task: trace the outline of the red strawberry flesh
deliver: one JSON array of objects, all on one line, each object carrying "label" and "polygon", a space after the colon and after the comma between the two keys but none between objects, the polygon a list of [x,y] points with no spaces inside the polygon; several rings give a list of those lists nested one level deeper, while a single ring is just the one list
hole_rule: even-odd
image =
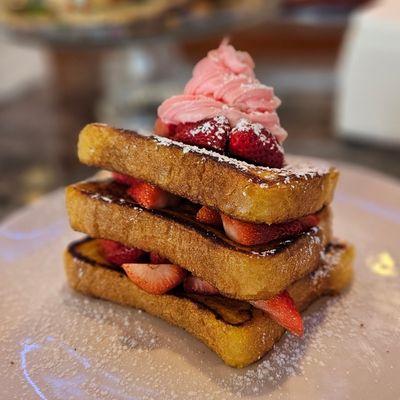
[{"label": "red strawberry flesh", "polygon": [[145,253],[143,250],[137,248],[131,247],[127,247],[120,243],[115,241],[103,239],[98,239],[101,247],[101,251],[105,259],[109,262],[116,265],[121,265],[125,263],[131,263],[136,262],[140,260],[144,257]]},{"label": "red strawberry flesh", "polygon": [[202,206],[199,210],[196,215],[196,220],[197,220],[202,223],[215,226],[221,226],[222,222],[221,217],[219,212],[206,206]]},{"label": "red strawberry flesh", "polygon": [[214,286],[207,282],[199,278],[193,276],[189,276],[185,279],[183,287],[186,292],[210,295],[218,294],[220,292]]},{"label": "red strawberry flesh", "polygon": [[282,148],[276,138],[260,124],[252,123],[248,120],[242,119],[238,123],[231,131],[229,138],[229,142],[228,147],[231,154],[237,157],[253,163],[268,167],[281,168],[284,163],[284,153]]},{"label": "red strawberry flesh", "polygon": [[119,183],[124,184],[122,185],[132,186],[138,183],[140,181],[135,178],[131,177],[130,176],[115,172],[113,172],[112,175],[114,180]]},{"label": "red strawberry flesh", "polygon": [[157,118],[157,119],[154,126],[154,133],[159,136],[170,137],[174,135],[174,127],[175,126],[164,123],[160,118]]},{"label": "red strawberry flesh", "polygon": [[246,222],[238,220],[223,214],[221,214],[224,228],[226,234],[229,238],[238,243],[244,245],[249,246],[265,244],[274,240],[287,238],[308,230],[312,227],[318,225],[319,221],[318,216],[314,214],[303,217],[297,220],[287,222],[278,224],[259,224]]},{"label": "red strawberry flesh", "polygon": [[293,300],[286,290],[278,295],[270,299],[253,301],[250,302],[253,306],[267,313],[272,319],[295,335],[302,336],[304,330],[302,317],[296,308]]},{"label": "red strawberry flesh", "polygon": [[178,285],[182,282],[186,274],[185,270],[173,264],[146,264],[130,263],[128,264],[123,264],[122,267],[125,271],[129,279],[140,288],[148,293],[160,295],[166,293]]},{"label": "red strawberry flesh", "polygon": [[137,184],[128,189],[127,193],[138,203],[144,207],[148,209],[159,209],[167,207],[176,205],[179,201],[177,197],[169,193],[158,187],[146,182],[138,182]]},{"label": "red strawberry flesh", "polygon": [[164,257],[160,256],[159,254],[154,252],[150,252],[150,263],[153,264],[170,264],[169,260]]},{"label": "red strawberry flesh", "polygon": [[193,122],[177,125],[173,139],[180,142],[216,151],[223,152],[225,148],[228,136],[231,128],[228,119],[223,116],[216,116],[216,117],[192,123]]}]

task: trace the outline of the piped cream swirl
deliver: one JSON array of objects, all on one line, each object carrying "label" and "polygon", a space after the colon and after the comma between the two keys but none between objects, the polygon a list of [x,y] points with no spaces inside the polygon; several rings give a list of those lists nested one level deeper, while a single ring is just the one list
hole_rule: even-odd
[{"label": "piped cream swirl", "polygon": [[158,110],[158,115],[164,123],[176,125],[182,123],[193,122],[223,114],[233,126],[242,118],[261,124],[271,132],[281,144],[288,134],[281,126],[276,110],[280,106],[280,101],[274,94],[273,88],[262,84],[255,78],[253,58],[246,52],[237,51],[224,40],[218,49],[212,51],[194,67],[192,78],[187,84],[182,95],[173,96],[162,103]]}]

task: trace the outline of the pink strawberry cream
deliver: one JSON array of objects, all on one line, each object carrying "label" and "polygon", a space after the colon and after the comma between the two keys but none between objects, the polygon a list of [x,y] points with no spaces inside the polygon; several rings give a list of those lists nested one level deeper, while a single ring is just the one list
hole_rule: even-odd
[{"label": "pink strawberry cream", "polygon": [[171,97],[163,102],[158,109],[158,116],[164,124],[177,125],[190,122],[196,122],[222,115],[226,117],[233,127],[243,118],[262,125],[277,138],[281,144],[286,138],[288,133],[280,126],[279,118],[276,111],[280,104],[280,100],[275,96],[273,88],[263,85],[255,78],[254,69],[254,61],[248,53],[235,50],[227,41],[223,40],[219,48],[212,51],[194,67],[192,79],[187,83],[183,94]]}]

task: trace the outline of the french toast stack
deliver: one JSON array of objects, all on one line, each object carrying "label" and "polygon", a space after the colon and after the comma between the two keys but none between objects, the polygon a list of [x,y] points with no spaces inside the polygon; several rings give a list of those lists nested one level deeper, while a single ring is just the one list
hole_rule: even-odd
[{"label": "french toast stack", "polygon": [[244,367],[261,358],[287,330],[296,335],[303,335],[302,310],[321,295],[341,292],[351,281],[353,252],[351,245],[332,238],[330,205],[338,177],[338,170],[323,164],[285,156],[281,145],[287,134],[280,126],[276,113],[279,102],[272,90],[256,81],[252,60],[247,53],[238,52],[225,41],[198,63],[184,93],[166,100],[159,108],[153,135],[147,136],[101,124],[89,124],[79,135],[78,155],[81,162],[113,172],[110,179],[82,182],[68,187],[66,193],[68,214],[73,229],[85,233],[88,237],[69,246],[65,254],[65,266],[69,285],[85,294],[142,309],[190,332],[213,350],[230,366]]}]

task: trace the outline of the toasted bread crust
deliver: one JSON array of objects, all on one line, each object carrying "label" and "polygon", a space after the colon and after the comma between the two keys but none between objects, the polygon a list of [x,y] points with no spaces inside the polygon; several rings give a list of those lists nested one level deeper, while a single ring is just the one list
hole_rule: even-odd
[{"label": "toasted bread crust", "polygon": [[237,299],[253,300],[269,298],[279,293],[293,282],[301,278],[318,267],[320,254],[331,239],[331,221],[329,208],[325,208],[318,213],[320,220],[319,226],[295,238],[261,248],[252,248],[241,246],[231,241],[222,233],[210,227],[197,222],[194,218],[175,211],[167,210],[147,210],[139,206],[127,197],[123,198],[115,197],[112,183],[104,182],[85,182],[67,187],[66,195],[67,208],[72,228],[93,237],[115,240],[129,246],[156,252],[214,285],[226,296]]},{"label": "toasted bread crust", "polygon": [[89,124],[80,132],[78,147],[78,155],[81,162],[90,165],[129,175],[152,183],[168,191],[197,203],[217,209],[233,217],[246,221],[269,224],[283,222],[316,212],[331,202],[338,177],[338,171],[333,168],[320,168],[288,166],[280,170],[254,166],[213,152],[155,136],[149,137],[141,136],[135,132],[113,128],[103,124]]},{"label": "toasted bread crust", "polygon": [[[225,363],[233,367],[244,367],[260,359],[277,342],[284,332],[283,328],[273,321],[261,311],[251,307],[246,303],[243,308],[247,308],[250,316],[247,320],[237,325],[227,322],[210,309],[195,300],[186,297],[169,294],[161,295],[151,295],[140,289],[121,272],[110,269],[105,266],[101,256],[96,250],[96,246],[86,241],[72,245],[65,253],[65,269],[69,285],[76,290],[84,294],[145,310],[146,311],[184,329],[202,341],[222,358]],[[343,244],[339,247],[333,247],[327,252],[333,259],[324,273],[323,269],[327,267],[323,265],[316,272],[294,283],[288,289],[298,308],[302,310],[318,297],[324,294],[339,292],[348,285],[352,277],[352,267],[353,251],[351,247]],[[218,300],[223,308],[226,300]]]}]

